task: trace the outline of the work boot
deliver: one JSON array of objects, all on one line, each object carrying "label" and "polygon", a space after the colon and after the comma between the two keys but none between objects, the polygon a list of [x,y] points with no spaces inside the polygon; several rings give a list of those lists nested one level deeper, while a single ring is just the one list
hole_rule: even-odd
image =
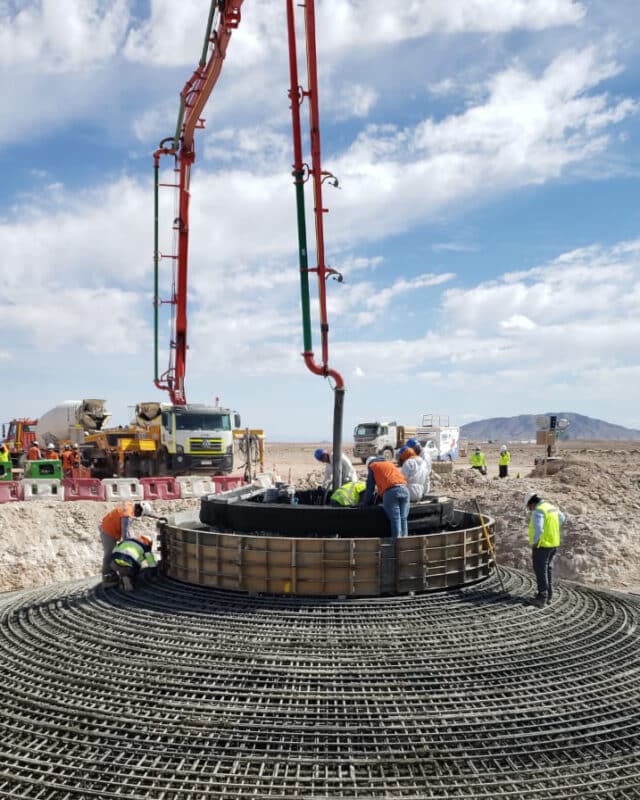
[{"label": "work boot", "polygon": [[102,586],[105,588],[110,588],[114,587],[118,585],[118,577],[112,574],[102,576]]},{"label": "work boot", "polygon": [[134,590],[133,580],[128,576],[124,576],[122,579],[122,587],[124,592],[130,592]]},{"label": "work boot", "polygon": [[531,604],[539,608],[543,608],[546,603],[546,596],[542,594],[538,594],[532,599]]}]

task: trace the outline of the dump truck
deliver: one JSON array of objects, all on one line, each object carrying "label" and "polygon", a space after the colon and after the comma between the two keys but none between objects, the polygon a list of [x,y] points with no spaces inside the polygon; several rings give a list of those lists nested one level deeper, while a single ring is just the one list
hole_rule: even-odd
[{"label": "dump truck", "polygon": [[86,437],[81,449],[83,464],[89,467],[94,477],[145,477],[201,473],[223,475],[232,472],[234,464],[234,429],[240,429],[240,415],[232,409],[201,404],[172,405],[153,401],[138,403],[135,410],[135,418],[129,426],[101,430]]},{"label": "dump truck", "polygon": [[64,444],[72,443],[82,444],[88,434],[101,430],[111,415],[105,409],[105,400],[95,399],[68,400],[52,408],[39,418],[36,427],[36,437],[41,447],[46,445],[53,444],[58,448]]},{"label": "dump truck", "polygon": [[360,422],[354,429],[354,445],[353,452],[355,459],[359,458],[363,464],[371,456],[381,456],[388,460],[392,460],[397,449],[405,444],[407,440],[416,435],[416,426],[410,426],[399,424],[395,421]]},{"label": "dump truck", "polygon": [[16,418],[2,425],[2,440],[8,449],[13,467],[16,468],[21,467],[26,457],[26,454],[33,441],[36,440],[36,430],[37,420],[28,418]]}]

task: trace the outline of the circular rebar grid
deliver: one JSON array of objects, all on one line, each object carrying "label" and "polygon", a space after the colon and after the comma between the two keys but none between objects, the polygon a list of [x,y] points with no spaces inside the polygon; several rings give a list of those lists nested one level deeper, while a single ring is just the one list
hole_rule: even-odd
[{"label": "circular rebar grid", "polygon": [[476,798],[522,800],[604,798],[626,800],[640,797],[640,599],[561,584],[552,605],[540,610],[524,603],[535,591],[529,576],[512,570],[500,570],[510,595],[501,595],[495,574],[480,584],[440,593],[353,600],[258,597],[185,585],[169,579],[141,583],[135,594],[97,587],[86,581],[0,596],[0,797],[51,800],[128,798],[162,800],[336,798],[367,800]]}]

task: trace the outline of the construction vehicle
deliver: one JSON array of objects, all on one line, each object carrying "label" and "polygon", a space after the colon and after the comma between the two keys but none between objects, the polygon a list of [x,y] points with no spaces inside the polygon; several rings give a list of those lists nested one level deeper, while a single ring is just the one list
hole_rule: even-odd
[{"label": "construction vehicle", "polygon": [[102,430],[86,437],[82,448],[82,463],[89,467],[93,477],[123,476],[128,477],[143,477],[203,473],[211,475],[231,473],[234,462],[234,429],[240,429],[240,416],[234,410],[217,405],[213,406],[192,404],[176,405],[152,401],[137,404],[135,411],[135,419],[129,426]]},{"label": "construction vehicle", "polygon": [[415,437],[430,454],[433,461],[451,461],[458,458],[460,442],[460,428],[450,425],[448,415],[422,414],[421,423],[417,428]]},{"label": "construction vehicle", "polygon": [[389,460],[393,459],[396,450],[404,445],[406,441],[416,435],[416,426],[401,425],[394,421],[376,421],[372,422],[359,423],[354,430],[354,445],[353,452],[355,458],[360,458],[363,464],[370,456],[379,456]]},{"label": "construction vehicle", "polygon": [[2,439],[9,452],[10,458],[14,468],[21,467],[26,457],[26,454],[33,441],[36,440],[36,426],[38,421],[36,419],[22,418],[11,419],[10,423],[4,423],[2,427]]},{"label": "construction vehicle", "polygon": [[82,444],[88,434],[98,431],[102,428],[111,415],[106,411],[105,400],[91,399],[66,401],[51,409],[39,418],[36,427],[36,438],[41,446],[52,444],[57,448],[68,443]]}]

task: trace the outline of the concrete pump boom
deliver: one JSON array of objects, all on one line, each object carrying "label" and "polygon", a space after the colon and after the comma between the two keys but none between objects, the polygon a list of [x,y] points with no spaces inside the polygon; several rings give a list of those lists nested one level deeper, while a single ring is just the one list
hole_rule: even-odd
[{"label": "concrete pump boom", "polygon": [[[181,92],[178,120],[174,137],[163,140],[154,155],[155,190],[154,217],[154,382],[158,388],[168,391],[173,405],[186,405],[185,377],[187,344],[187,291],[190,179],[191,166],[195,160],[194,134],[196,129],[204,127],[203,110],[219,77],[229,41],[241,18],[240,11],[243,0],[212,0],[202,54],[199,64]],[[166,256],[160,253],[158,241],[159,187],[168,185],[178,191],[178,214],[173,223],[174,235],[178,243],[170,257],[174,261],[172,294],[169,300],[161,300],[159,296],[159,261]],[[172,336],[170,344],[169,369],[160,376],[158,370],[158,313],[161,303],[172,304]],[[174,156],[174,171],[178,176],[178,184],[159,184],[160,158],[165,155]]]}]

